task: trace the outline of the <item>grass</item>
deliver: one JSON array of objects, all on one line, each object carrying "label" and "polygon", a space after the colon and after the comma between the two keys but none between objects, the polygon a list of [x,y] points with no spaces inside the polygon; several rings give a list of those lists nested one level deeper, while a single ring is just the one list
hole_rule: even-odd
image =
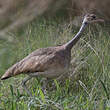
[{"label": "grass", "polygon": [[[110,110],[110,42],[109,33],[106,28],[106,25],[102,27],[99,25],[93,25],[88,27],[84,34],[83,34],[81,39],[72,50],[72,55],[71,66],[68,75],[65,80],[61,81],[54,80],[53,82],[50,82],[48,87],[53,89],[47,89],[46,94],[43,93],[42,88],[42,78],[35,78],[27,83],[33,95],[33,99],[29,97],[20,85],[22,80],[26,76],[20,75],[9,79],[4,81],[0,81],[0,110]],[[10,43],[6,41],[0,41],[0,77],[6,70],[6,69],[16,62],[20,60],[26,56],[34,50],[40,48],[51,46],[62,44],[70,40],[77,32],[79,28],[72,27],[72,24],[66,23],[67,22],[60,23],[60,20],[54,20],[50,19],[46,21],[45,19],[41,19],[31,23],[26,27],[21,30],[23,31],[12,33],[8,33],[14,37],[14,42]],[[53,86],[56,88],[52,88]]]}]

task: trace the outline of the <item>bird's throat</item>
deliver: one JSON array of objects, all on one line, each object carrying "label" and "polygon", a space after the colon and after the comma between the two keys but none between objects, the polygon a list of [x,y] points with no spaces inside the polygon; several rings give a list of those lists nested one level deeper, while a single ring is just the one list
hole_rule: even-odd
[{"label": "bird's throat", "polygon": [[85,27],[88,25],[85,23],[83,23],[79,31],[75,36],[76,37],[72,37],[74,38],[65,44],[65,45],[67,49],[71,49],[78,41],[80,39],[81,35],[85,29]]}]

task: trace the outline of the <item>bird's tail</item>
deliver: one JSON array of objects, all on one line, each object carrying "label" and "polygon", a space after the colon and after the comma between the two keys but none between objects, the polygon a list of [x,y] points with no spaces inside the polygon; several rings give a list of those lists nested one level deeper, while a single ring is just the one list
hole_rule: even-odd
[{"label": "bird's tail", "polygon": [[18,63],[17,65],[17,63],[15,64],[7,70],[3,76],[2,75],[1,80],[4,80],[16,75],[17,75],[18,72],[19,74],[19,70],[17,68]]},{"label": "bird's tail", "polygon": [[12,76],[5,73],[1,78],[1,80],[3,80],[7,79],[11,77]]}]

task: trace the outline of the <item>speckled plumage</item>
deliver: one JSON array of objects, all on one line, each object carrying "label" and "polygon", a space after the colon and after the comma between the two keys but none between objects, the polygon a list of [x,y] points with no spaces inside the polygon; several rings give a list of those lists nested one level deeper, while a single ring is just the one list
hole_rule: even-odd
[{"label": "speckled plumage", "polygon": [[36,76],[41,76],[49,78],[54,78],[59,76],[64,72],[67,70],[68,70],[70,62],[71,56],[71,51],[65,48],[65,45],[62,46],[52,47],[51,47],[39,49],[36,50],[20,61],[15,64],[6,71],[6,72],[2,77],[2,79],[5,79],[22,73],[25,74],[32,76],[36,73],[35,77]]}]

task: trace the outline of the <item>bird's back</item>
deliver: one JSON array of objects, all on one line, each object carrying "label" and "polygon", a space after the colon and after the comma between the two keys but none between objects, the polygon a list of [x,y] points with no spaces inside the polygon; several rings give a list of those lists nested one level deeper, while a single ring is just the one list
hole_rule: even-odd
[{"label": "bird's back", "polygon": [[[63,46],[59,46],[57,47],[53,47],[38,49],[30,54],[26,57],[12,66],[13,67],[10,67],[2,77],[2,79],[6,79],[12,76],[17,75],[22,73],[27,74],[33,73],[36,72],[42,72],[44,75],[46,71],[47,73],[51,74],[50,77],[52,74],[55,75],[61,74],[59,72],[63,71],[64,68],[68,68],[70,61],[70,52],[68,52]],[[52,73],[49,73],[50,72]]]}]

